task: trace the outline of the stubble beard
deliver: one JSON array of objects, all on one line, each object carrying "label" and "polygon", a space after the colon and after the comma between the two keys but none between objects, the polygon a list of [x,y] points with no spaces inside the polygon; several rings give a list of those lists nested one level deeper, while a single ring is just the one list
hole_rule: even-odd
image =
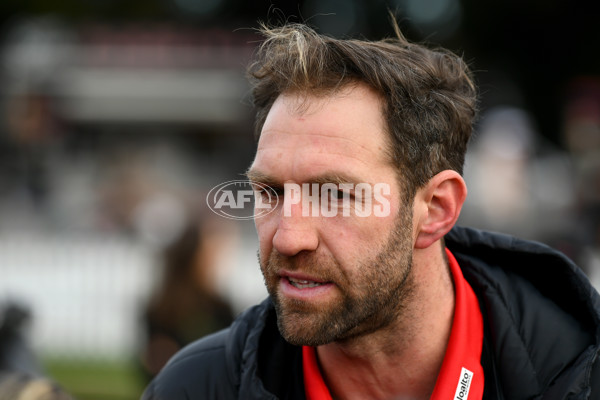
[{"label": "stubble beard", "polygon": [[[292,257],[285,257],[273,250],[266,264],[261,262],[261,267],[267,288],[275,307],[280,334],[290,343],[295,345],[318,346],[337,341],[345,341],[383,329],[401,317],[406,305],[410,300],[413,290],[412,273],[412,237],[410,216],[403,213],[405,217],[400,217],[395,227],[384,244],[375,256],[361,261],[356,270],[360,275],[349,280],[341,271],[340,267],[334,259],[318,260],[315,254],[303,254]],[[282,299],[278,294],[279,278],[276,273],[282,267],[301,270],[306,273],[314,274],[326,281],[334,282],[340,295],[335,301],[324,307],[315,307],[302,301],[291,299]]]}]

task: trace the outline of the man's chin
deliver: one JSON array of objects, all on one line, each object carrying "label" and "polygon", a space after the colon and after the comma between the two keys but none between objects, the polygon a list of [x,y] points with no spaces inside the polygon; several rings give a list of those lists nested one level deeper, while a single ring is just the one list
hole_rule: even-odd
[{"label": "man's chin", "polygon": [[333,342],[334,340],[315,335],[314,331],[302,330],[290,330],[280,325],[279,328],[281,334],[284,339],[289,343],[296,346],[310,346],[315,347],[327,344]]},{"label": "man's chin", "polygon": [[320,346],[331,342],[335,340],[335,335],[332,336],[331,327],[326,318],[315,315],[319,311],[313,311],[308,315],[304,313],[292,312],[287,311],[283,313],[278,312],[277,322],[279,330],[283,338],[292,345],[303,346]]}]

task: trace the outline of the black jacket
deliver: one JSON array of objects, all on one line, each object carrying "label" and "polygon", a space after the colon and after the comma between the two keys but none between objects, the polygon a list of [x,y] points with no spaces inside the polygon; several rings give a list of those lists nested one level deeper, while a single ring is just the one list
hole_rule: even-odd
[{"label": "black jacket", "polygon": [[[446,237],[446,244],[456,257],[466,278],[478,296],[486,328],[482,358],[485,376],[484,398],[513,400],[526,399],[554,400],[565,399],[600,399],[600,360],[596,360],[600,347],[600,297],[580,270],[561,254],[543,245],[506,236],[456,227]],[[142,397],[146,400],[213,399],[304,399],[301,348],[286,343],[277,330],[275,312],[269,299],[243,313],[228,329],[193,343],[176,355],[148,387]]]}]

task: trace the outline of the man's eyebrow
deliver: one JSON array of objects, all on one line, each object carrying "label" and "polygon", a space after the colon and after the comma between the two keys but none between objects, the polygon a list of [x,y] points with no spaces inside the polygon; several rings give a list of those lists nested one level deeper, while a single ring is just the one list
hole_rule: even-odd
[{"label": "man's eyebrow", "polygon": [[357,184],[362,182],[362,181],[350,175],[344,173],[330,172],[326,172],[324,173],[309,179],[307,179],[307,182],[321,184],[331,183],[337,185],[346,183]]},{"label": "man's eyebrow", "polygon": [[245,176],[247,177],[249,181],[264,184],[271,186],[275,186],[280,184],[278,180],[271,176],[260,171],[250,169],[245,172]]},{"label": "man's eyebrow", "polygon": [[[325,172],[314,177],[310,177],[301,183],[315,183],[320,185],[330,183],[337,185],[345,183],[357,184],[363,181],[345,173],[331,172]],[[281,186],[282,184],[280,180],[273,177],[260,171],[254,170],[248,170],[245,174],[250,181],[275,186]]]}]

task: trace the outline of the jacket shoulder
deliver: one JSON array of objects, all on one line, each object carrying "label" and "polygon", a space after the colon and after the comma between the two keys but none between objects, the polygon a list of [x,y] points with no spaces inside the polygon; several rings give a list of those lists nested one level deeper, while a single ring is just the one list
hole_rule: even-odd
[{"label": "jacket shoulder", "polygon": [[191,398],[214,399],[224,399],[237,398],[241,377],[242,360],[249,336],[255,335],[256,323],[267,306],[266,302],[248,310],[238,317],[229,328],[199,339],[183,348],[171,358],[167,364],[148,386],[142,396],[142,400],[186,400]]},{"label": "jacket shoulder", "polygon": [[574,263],[561,253],[543,244],[519,239],[511,236],[455,227],[446,237],[446,244],[456,257],[466,278],[477,295],[489,329],[489,335],[499,378],[506,398],[569,398],[568,393],[582,394],[599,384],[595,379],[599,372],[596,359],[600,348],[600,297],[583,273]]},{"label": "jacket shoulder", "polygon": [[169,400],[188,399],[190,394],[200,394],[205,398],[233,398],[231,391],[232,382],[228,372],[225,360],[225,344],[227,337],[230,333],[230,328],[199,340],[187,346],[177,353],[153,380],[148,386],[142,396],[142,400]]}]

